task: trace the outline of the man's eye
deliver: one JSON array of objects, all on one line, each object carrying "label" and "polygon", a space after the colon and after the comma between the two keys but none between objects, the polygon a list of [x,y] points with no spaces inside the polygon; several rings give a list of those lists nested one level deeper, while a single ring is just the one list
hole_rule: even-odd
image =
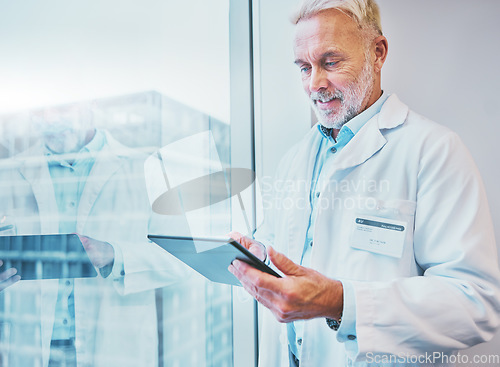
[{"label": "man's eye", "polygon": [[332,67],[336,65],[338,63],[333,61],[331,62],[327,62],[324,64],[328,67]]},{"label": "man's eye", "polygon": [[300,68],[300,72],[303,73],[308,73],[310,69],[310,67],[306,66],[304,66]]}]

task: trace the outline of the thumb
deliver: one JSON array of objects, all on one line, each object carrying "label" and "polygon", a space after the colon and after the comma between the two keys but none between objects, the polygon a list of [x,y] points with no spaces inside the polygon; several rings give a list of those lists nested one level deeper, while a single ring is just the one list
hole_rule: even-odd
[{"label": "thumb", "polygon": [[247,249],[250,250],[250,249],[255,241],[245,236],[238,232],[234,231],[233,231],[229,233],[229,237],[236,241]]},{"label": "thumb", "polygon": [[242,234],[236,231],[232,231],[228,234],[228,238],[229,237],[239,242],[240,242],[240,240],[243,236]]},{"label": "thumb", "polygon": [[268,250],[268,254],[271,261],[283,274],[288,275],[299,275],[301,267],[292,261],[283,254],[275,251],[273,247],[269,246]]},{"label": "thumb", "polygon": [[88,243],[88,239],[87,237],[77,233],[72,233],[79,237],[78,238],[83,245],[85,247]]}]

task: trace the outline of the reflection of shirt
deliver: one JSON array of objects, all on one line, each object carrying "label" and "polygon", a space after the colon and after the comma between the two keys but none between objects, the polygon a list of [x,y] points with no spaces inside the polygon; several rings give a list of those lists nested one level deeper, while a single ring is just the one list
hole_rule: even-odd
[{"label": "reflection of shirt", "polygon": [[59,213],[59,233],[74,233],[76,230],[78,203],[84,189],[85,183],[95,161],[96,154],[103,148],[105,141],[105,135],[101,132],[97,130],[94,138],[77,153],[72,156],[77,157],[72,164],[62,156],[48,151],[46,154],[48,161],[50,175],[52,180]]},{"label": "reflection of shirt", "polygon": [[[72,233],[76,232],[76,227],[78,211],[78,204],[84,189],[86,181],[94,164],[96,155],[103,147],[105,143],[105,135],[101,132],[97,130],[94,138],[76,154],[76,159],[71,163],[62,155],[55,154],[47,150],[47,157],[49,170],[52,181],[59,214],[59,233]],[[72,279],[61,279],[59,282],[59,290],[56,305],[54,326],[52,340],[68,339],[74,336],[74,283]]]},{"label": "reflection of shirt", "polygon": [[[381,97],[371,106],[360,114],[356,116],[344,125],[338,133],[336,142],[331,135],[333,129],[327,129],[318,124],[317,126],[322,138],[317,154],[311,183],[310,196],[311,213],[304,246],[301,262],[302,266],[309,267],[313,243],[313,235],[318,209],[321,205],[319,198],[323,186],[327,183],[332,172],[332,166],[338,154],[350,141],[361,128],[373,117],[379,112],[383,104],[389,96],[384,92]],[[296,357],[300,360],[304,321],[298,321],[287,324],[288,340],[290,348]],[[342,320],[348,322],[351,320]]]}]

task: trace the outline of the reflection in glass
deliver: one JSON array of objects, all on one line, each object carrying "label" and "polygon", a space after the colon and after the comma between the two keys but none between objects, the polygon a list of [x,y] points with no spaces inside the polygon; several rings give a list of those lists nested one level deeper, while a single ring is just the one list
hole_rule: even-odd
[{"label": "reflection in glass", "polygon": [[[182,264],[159,248],[148,242],[146,237],[149,232],[175,232],[183,229],[183,218],[164,217],[152,213],[145,182],[144,165],[146,154],[157,149],[154,144],[159,134],[145,134],[152,144],[144,146],[137,140],[133,149],[117,141],[109,129],[100,128],[97,116],[105,115],[100,105],[116,110],[108,104],[98,101],[38,109],[26,114],[29,118],[24,121],[39,138],[28,135],[24,139],[35,142],[26,151],[18,153],[14,144],[12,155],[0,161],[2,216],[10,221],[0,244],[0,254],[5,254],[6,266],[17,267],[23,280],[0,292],[2,315],[2,334],[1,354],[4,365],[15,366],[35,365],[48,366],[71,365],[92,366],[109,364],[127,366],[169,365],[172,360],[180,366],[198,365],[217,366],[232,364],[231,301],[231,288],[212,284],[194,275]],[[231,228],[228,203],[214,211],[212,207],[203,227],[211,231],[211,222],[218,228]],[[87,254],[91,264],[98,270],[98,277],[86,278],[88,273],[75,274],[75,245]],[[228,126],[202,115],[198,129],[228,130]],[[68,248],[68,235],[58,242],[57,234],[77,233]],[[119,134],[124,139],[139,135],[141,123],[134,134]],[[195,348],[200,353],[182,353],[181,344],[187,349]],[[179,338],[187,330],[200,337]],[[228,158],[228,147],[221,146],[221,157]],[[136,96],[138,102],[155,100]],[[194,133],[195,122],[188,134]]]},{"label": "reflection in glass", "polygon": [[[222,166],[230,168],[229,80],[229,0],[179,2],[159,0],[53,1],[22,0],[0,4],[0,31],[11,36],[0,39],[3,55],[0,74],[0,236],[46,235],[78,233],[81,245],[97,273],[96,277],[72,277],[60,265],[68,253],[61,244],[43,263],[55,265],[52,274],[65,273],[57,279],[24,279],[14,284],[4,282],[0,267],[0,366],[58,366],[63,361],[80,366],[202,366],[232,366],[231,288],[206,282],[146,239],[148,233],[182,233],[187,227],[185,219],[156,215],[151,211],[144,174],[144,160],[163,146],[209,129],[213,135]],[[230,204],[210,209],[205,219],[207,230],[218,234],[231,226]],[[43,273],[44,266],[30,260],[30,252],[23,247],[17,260],[10,258],[3,267],[18,266],[20,272]],[[176,157],[179,168],[190,169],[183,157]],[[8,252],[20,250],[9,245]]]}]

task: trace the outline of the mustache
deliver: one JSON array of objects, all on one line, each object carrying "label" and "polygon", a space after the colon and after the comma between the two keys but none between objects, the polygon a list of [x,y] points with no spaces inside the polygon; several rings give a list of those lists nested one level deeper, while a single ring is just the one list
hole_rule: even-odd
[{"label": "mustache", "polygon": [[342,103],[344,100],[344,95],[339,89],[334,92],[327,90],[323,90],[325,91],[313,92],[310,93],[310,97],[311,101],[316,102],[316,101],[325,102],[329,101],[333,99],[339,99]]}]

